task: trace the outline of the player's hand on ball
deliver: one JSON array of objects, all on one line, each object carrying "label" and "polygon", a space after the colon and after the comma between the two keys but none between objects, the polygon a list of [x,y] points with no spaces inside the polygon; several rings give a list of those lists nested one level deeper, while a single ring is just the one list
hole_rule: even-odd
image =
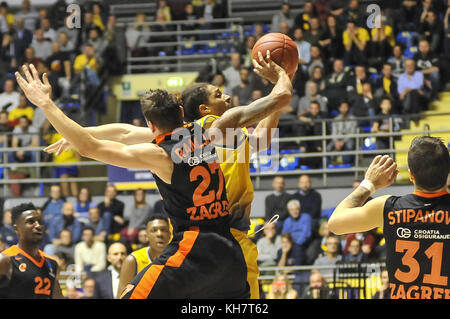
[{"label": "player's hand on ball", "polygon": [[274,84],[278,81],[279,76],[281,72],[285,72],[284,69],[271,60],[270,56],[270,52],[268,49],[266,53],[266,58],[264,59],[262,54],[259,50],[258,55],[258,62],[254,59],[252,60],[254,67],[254,72],[263,78],[264,78]]},{"label": "player's hand on ball", "polygon": [[366,172],[365,179],[369,181],[378,189],[390,186],[395,180],[399,171],[397,169],[397,165],[392,158],[387,155],[377,155],[374,159]]},{"label": "player's hand on ball", "polygon": [[16,79],[19,85],[23,91],[29,101],[39,107],[41,107],[46,103],[51,100],[52,89],[50,84],[46,73],[43,74],[42,81],[40,80],[39,75],[36,69],[32,63],[28,66],[23,64],[22,69],[26,79],[25,80],[19,72],[15,72]]},{"label": "player's hand on ball", "polygon": [[56,156],[60,155],[62,152],[66,152],[72,149],[73,148],[71,144],[64,138],[61,138],[61,139],[54,143],[50,145],[43,149],[43,151],[49,153],[49,154],[54,153],[55,153]]}]

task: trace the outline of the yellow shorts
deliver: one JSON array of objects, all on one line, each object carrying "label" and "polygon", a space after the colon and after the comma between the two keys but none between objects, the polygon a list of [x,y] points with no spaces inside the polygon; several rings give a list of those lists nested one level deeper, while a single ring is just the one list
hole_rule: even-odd
[{"label": "yellow shorts", "polygon": [[247,267],[247,281],[249,285],[250,289],[250,299],[260,299],[259,290],[259,285],[258,280],[259,274],[259,270],[257,262],[258,253],[256,244],[254,243],[248,238],[247,233],[234,228],[230,228],[230,232],[240,245],[244,256]]}]

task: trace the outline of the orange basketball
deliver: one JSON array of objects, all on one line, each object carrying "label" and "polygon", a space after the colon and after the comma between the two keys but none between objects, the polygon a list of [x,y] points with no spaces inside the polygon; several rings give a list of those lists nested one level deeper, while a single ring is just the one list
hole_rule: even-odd
[{"label": "orange basketball", "polygon": [[268,33],[260,38],[255,44],[252,50],[252,58],[259,62],[258,51],[260,51],[265,59],[267,50],[271,51],[270,52],[271,58],[275,63],[279,65],[285,69],[288,75],[292,75],[296,71],[299,61],[298,51],[297,46],[293,40],[288,36],[284,34],[280,33]]}]

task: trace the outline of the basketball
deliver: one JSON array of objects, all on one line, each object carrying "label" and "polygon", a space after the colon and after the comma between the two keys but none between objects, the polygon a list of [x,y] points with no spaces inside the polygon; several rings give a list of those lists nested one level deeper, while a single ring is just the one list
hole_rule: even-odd
[{"label": "basketball", "polygon": [[288,75],[292,75],[296,70],[299,61],[297,45],[295,43],[290,37],[284,34],[280,33],[268,33],[260,38],[255,44],[252,50],[252,58],[259,62],[258,51],[260,51],[265,59],[266,55],[266,51],[269,49],[272,61],[279,65],[285,69]]}]

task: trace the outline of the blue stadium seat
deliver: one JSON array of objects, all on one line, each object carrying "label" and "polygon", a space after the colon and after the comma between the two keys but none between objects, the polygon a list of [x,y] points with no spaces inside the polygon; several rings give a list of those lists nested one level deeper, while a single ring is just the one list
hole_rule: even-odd
[{"label": "blue stadium seat", "polygon": [[325,218],[329,219],[335,208],[335,207],[331,208],[330,208],[322,210],[321,215],[321,217],[325,217]]},{"label": "blue stadium seat", "polygon": [[279,170],[282,171],[295,170],[299,163],[299,158],[296,157],[288,154],[291,154],[299,152],[299,150],[281,150],[280,153],[281,156],[280,161],[280,165]]},{"label": "blue stadium seat", "polygon": [[2,167],[0,167],[0,178],[3,178],[3,172],[4,168]]},{"label": "blue stadium seat", "polygon": [[342,164],[329,164],[326,166],[330,169],[335,169],[346,168],[350,168],[351,166],[351,164],[349,163],[346,163]]},{"label": "blue stadium seat", "polygon": [[413,46],[409,47],[405,50],[404,55],[407,58],[413,58],[416,53],[419,52],[418,47],[416,46]]},{"label": "blue stadium seat", "polygon": [[375,150],[377,149],[376,142],[376,138],[374,137],[368,137],[364,139],[364,141],[362,149],[365,150]]},{"label": "blue stadium seat", "polygon": [[195,54],[196,49],[196,45],[195,45],[191,42],[186,42],[185,44],[181,46],[181,54],[184,55],[190,55]]},{"label": "blue stadium seat", "polygon": [[418,35],[418,33],[417,32],[403,31],[404,32],[399,32],[396,37],[396,44],[399,44],[404,46],[407,48],[411,46],[413,46],[417,39]]}]

